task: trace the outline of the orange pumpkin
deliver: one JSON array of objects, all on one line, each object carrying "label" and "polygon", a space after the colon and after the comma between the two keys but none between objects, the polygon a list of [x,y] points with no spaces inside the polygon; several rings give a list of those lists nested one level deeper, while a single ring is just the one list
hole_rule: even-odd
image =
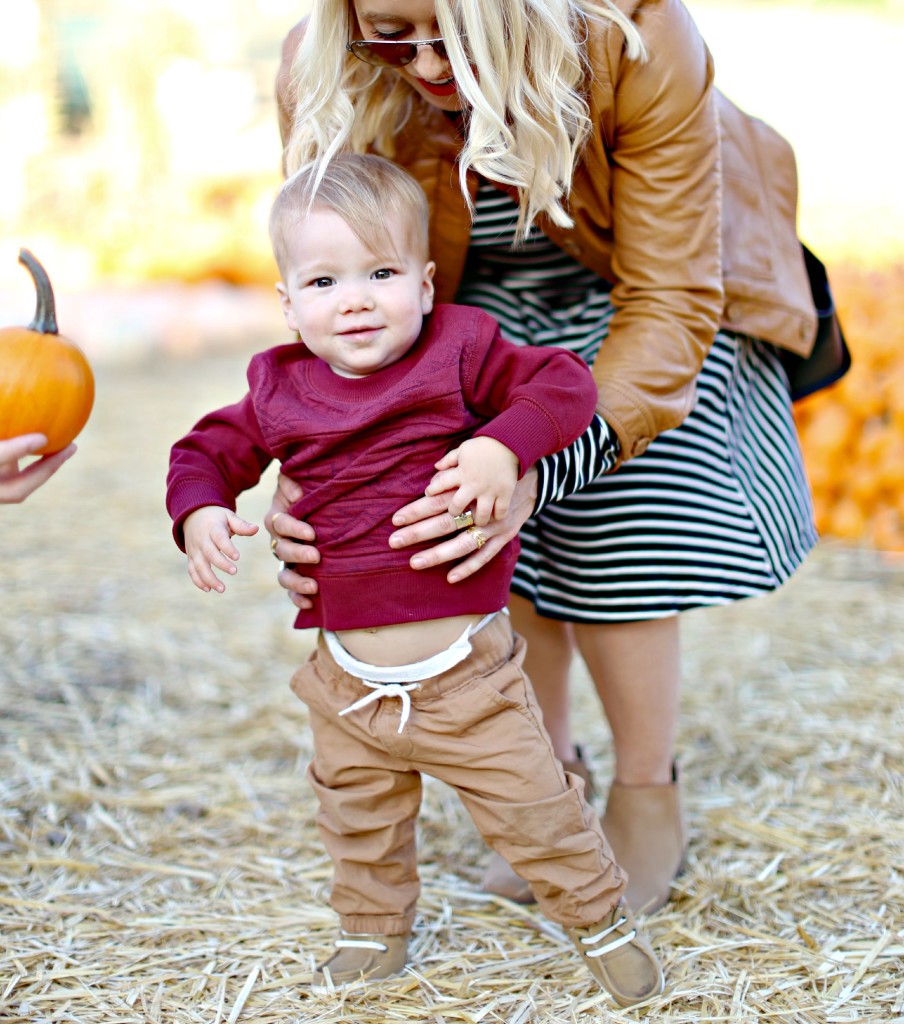
[{"label": "orange pumpkin", "polygon": [[53,293],[46,270],[28,250],[21,249],[18,260],[31,273],[37,296],[35,317],[27,328],[15,327],[0,328],[0,439],[7,439],[29,433],[42,433],[49,439],[39,454],[51,454],[65,448],[80,432],[89,418],[94,399],[94,378],[86,357],[77,345],[58,333]]}]

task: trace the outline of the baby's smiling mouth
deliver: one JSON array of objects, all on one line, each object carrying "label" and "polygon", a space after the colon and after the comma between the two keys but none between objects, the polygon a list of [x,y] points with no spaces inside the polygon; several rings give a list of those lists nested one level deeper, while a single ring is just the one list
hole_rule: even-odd
[{"label": "baby's smiling mouth", "polygon": [[340,336],[355,336],[372,334],[382,329],[379,325],[360,325],[358,326],[346,328],[339,332]]}]

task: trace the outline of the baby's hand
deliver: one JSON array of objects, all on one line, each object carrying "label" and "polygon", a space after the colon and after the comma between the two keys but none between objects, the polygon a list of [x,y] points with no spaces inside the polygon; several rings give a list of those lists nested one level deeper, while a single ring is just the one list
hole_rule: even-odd
[{"label": "baby's hand", "polygon": [[188,563],[188,573],[194,585],[204,592],[224,592],[225,587],[213,570],[218,568],[232,575],[238,571],[233,563],[241,557],[231,538],[235,535],[252,536],[258,531],[258,526],[249,523],[227,508],[216,506],[206,506],[192,512],[184,521],[183,528],[185,547]]},{"label": "baby's hand", "polygon": [[519,462],[514,453],[499,441],[489,437],[482,436],[462,442],[459,448],[448,453],[436,466],[439,471],[425,491],[429,495],[455,489],[447,508],[453,516],[471,508],[475,525],[485,525],[493,519],[500,520],[506,516],[518,478]]}]

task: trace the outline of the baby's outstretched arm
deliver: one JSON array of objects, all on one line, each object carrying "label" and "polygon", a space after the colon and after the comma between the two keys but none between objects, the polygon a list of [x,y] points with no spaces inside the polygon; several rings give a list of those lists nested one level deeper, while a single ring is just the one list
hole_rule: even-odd
[{"label": "baby's outstretched arm", "polygon": [[507,513],[519,474],[519,460],[511,450],[499,441],[485,435],[465,441],[436,464],[438,472],[425,492],[429,495],[455,490],[448,507],[449,514],[456,515],[470,508],[476,525],[485,525],[493,519],[502,520]]},{"label": "baby's outstretched arm", "polygon": [[224,592],[225,586],[213,570],[218,568],[232,575],[237,571],[234,562],[241,556],[232,541],[233,535],[252,536],[258,531],[258,526],[247,522],[229,509],[219,506],[204,506],[188,515],[183,524],[184,544],[188,562],[188,573],[194,585],[204,592]]}]

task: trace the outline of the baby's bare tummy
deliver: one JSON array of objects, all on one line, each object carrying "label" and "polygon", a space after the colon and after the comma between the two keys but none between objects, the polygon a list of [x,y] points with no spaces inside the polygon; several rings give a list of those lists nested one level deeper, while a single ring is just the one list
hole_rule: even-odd
[{"label": "baby's bare tummy", "polygon": [[372,628],[337,631],[336,635],[344,648],[356,659],[378,666],[403,665],[424,660],[446,649],[471,625],[476,625],[484,616],[480,614],[468,614],[408,623],[402,623]]}]

